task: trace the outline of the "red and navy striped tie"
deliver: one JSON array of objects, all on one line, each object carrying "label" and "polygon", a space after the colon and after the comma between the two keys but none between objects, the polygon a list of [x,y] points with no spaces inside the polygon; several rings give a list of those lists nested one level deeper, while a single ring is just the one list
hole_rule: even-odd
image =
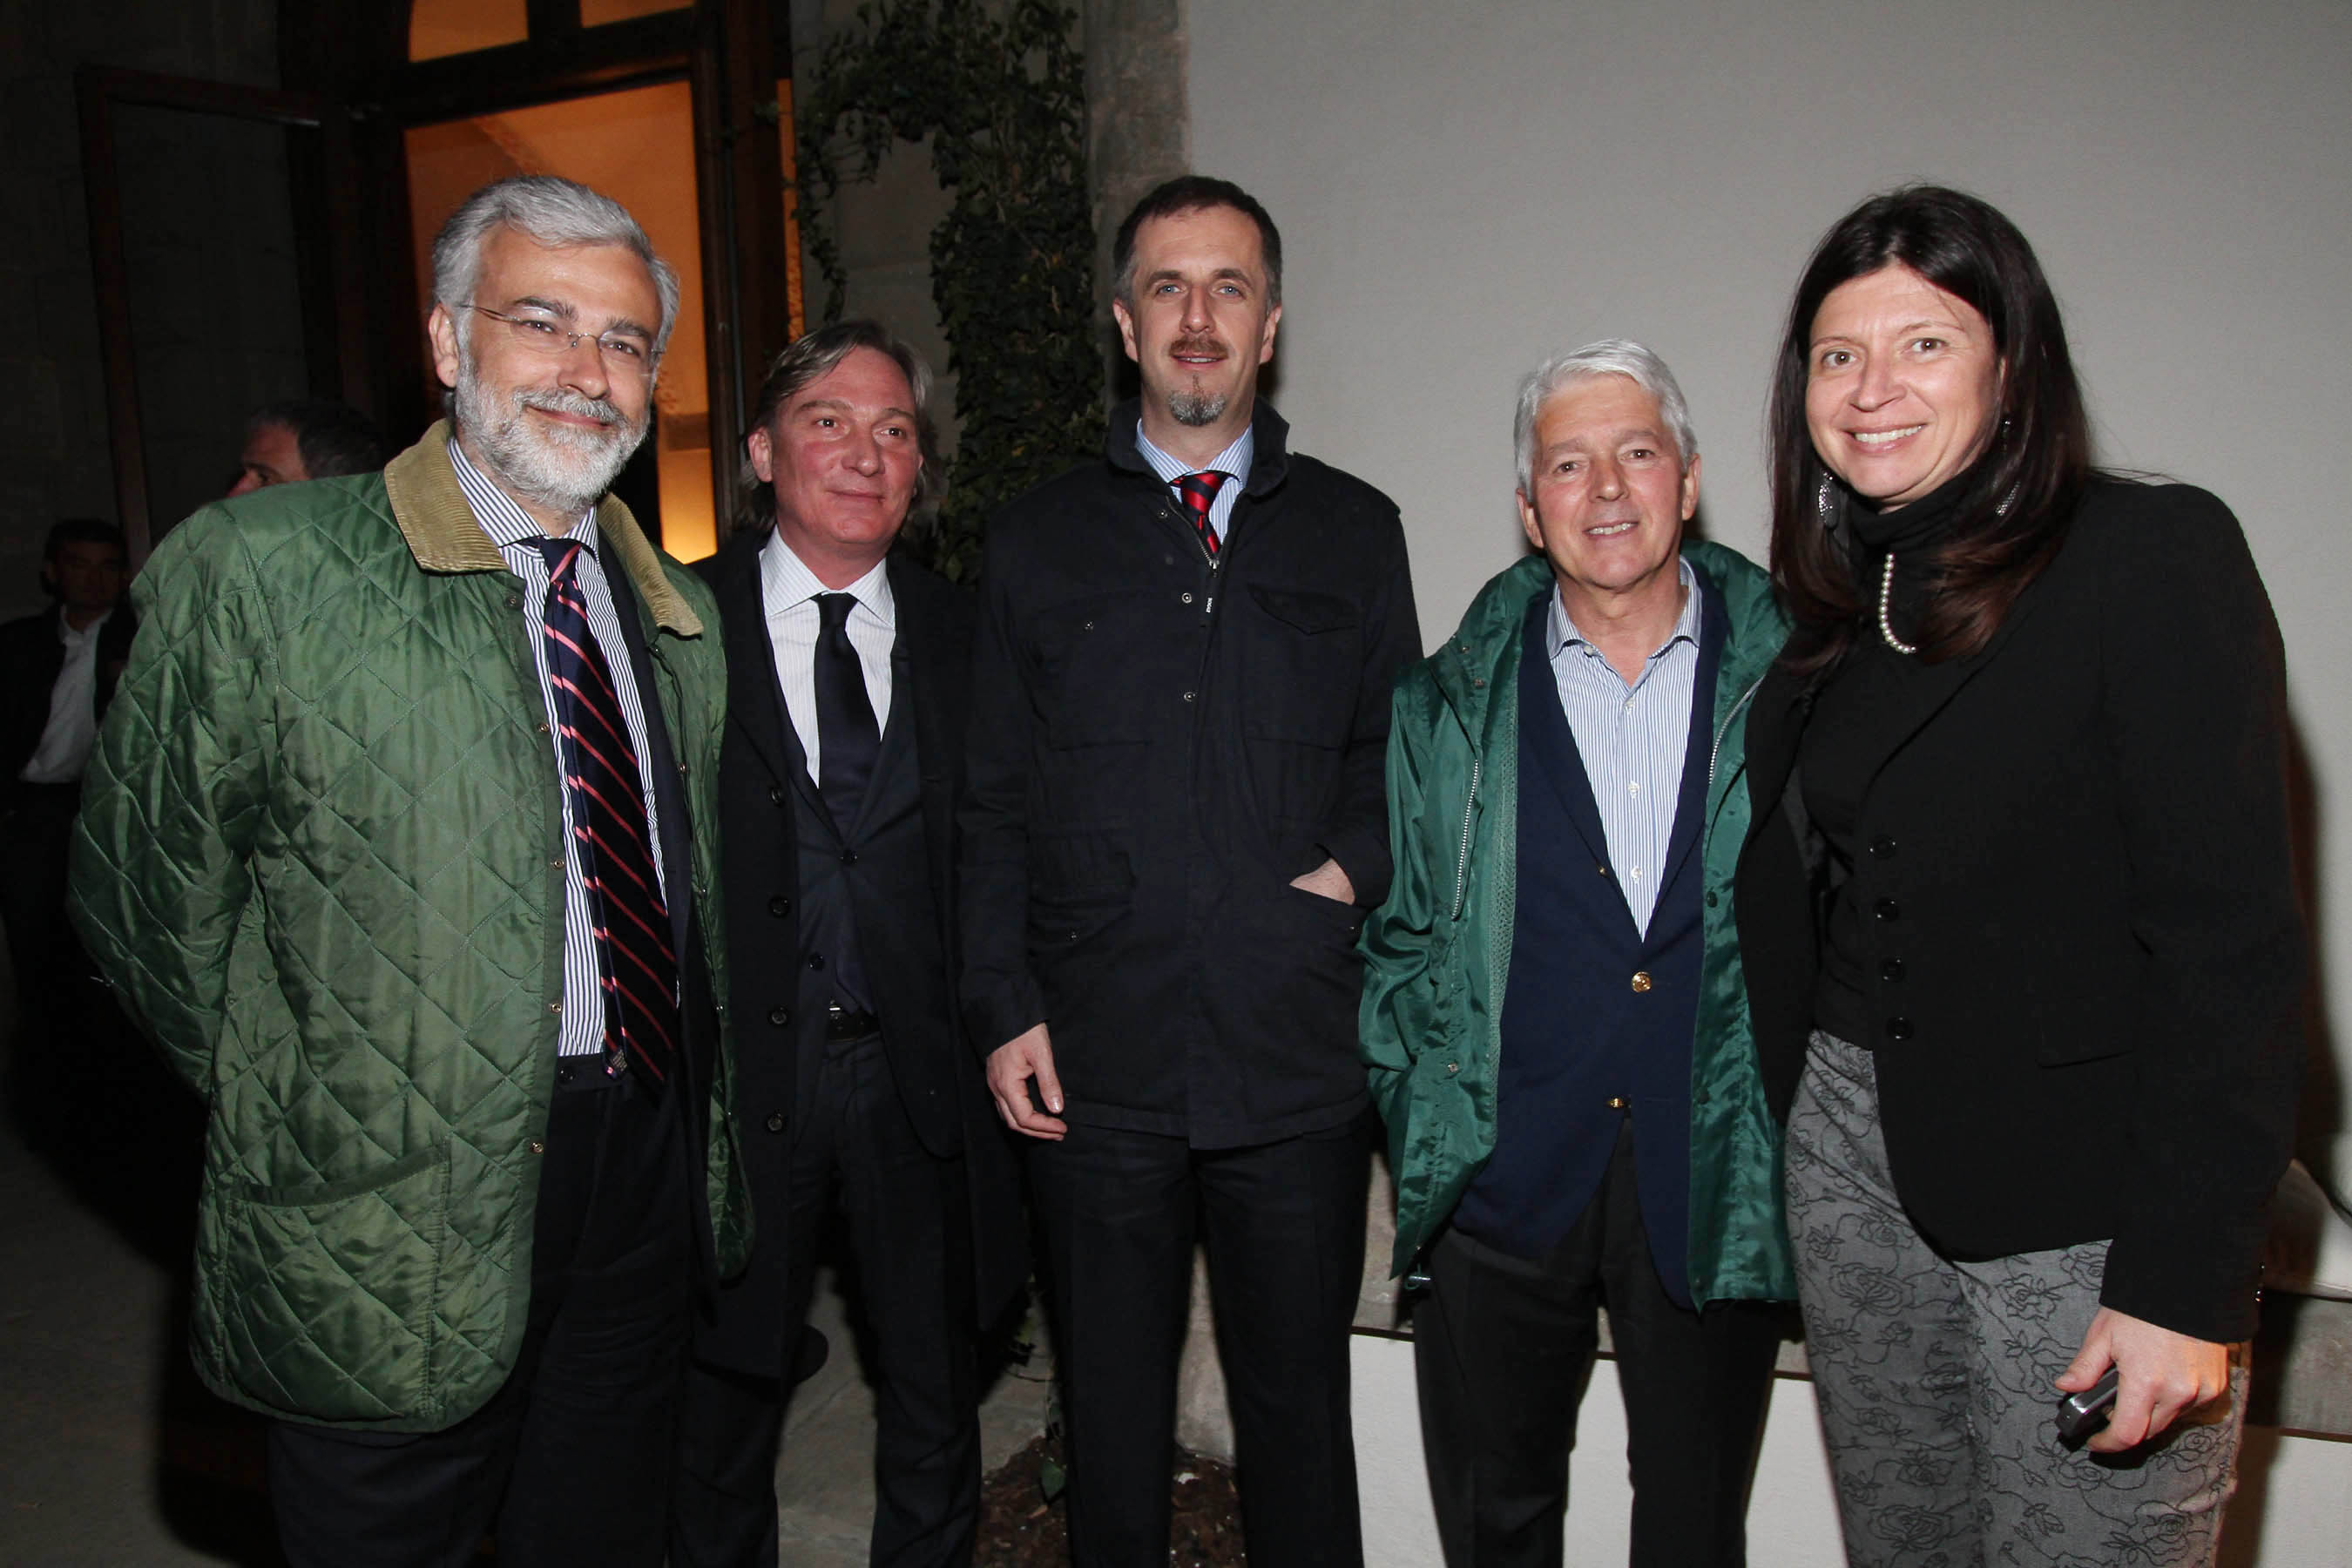
[{"label": "red and navy striped tie", "polygon": [[658,1094],[678,1056],[677,965],[667,906],[648,840],[649,822],[639,764],[605,657],[591,629],[574,568],[583,546],[577,541],[545,538],[535,541],[547,557],[551,576],[544,617],[549,674],[555,696],[563,776],[582,876],[588,890],[604,1002],[606,1072],[635,1069],[646,1091]]},{"label": "red and navy striped tie", "polygon": [[1213,560],[1219,553],[1221,542],[1210,515],[1213,501],[1227,476],[1220,471],[1209,470],[1182,476],[1178,482],[1179,491],[1209,557]]}]

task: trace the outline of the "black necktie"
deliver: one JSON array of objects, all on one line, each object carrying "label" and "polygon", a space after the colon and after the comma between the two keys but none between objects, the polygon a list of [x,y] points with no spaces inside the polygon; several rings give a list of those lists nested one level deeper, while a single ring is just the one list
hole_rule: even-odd
[{"label": "black necktie", "polygon": [[838,829],[845,837],[857,819],[878,756],[880,737],[859,657],[846,632],[846,621],[857,600],[847,592],[817,595],[823,625],[814,649],[814,681],[819,734],[819,788]]},{"label": "black necktie", "polygon": [[648,1092],[657,1092],[677,1058],[677,969],[669,918],[650,847],[650,826],[640,769],[606,658],[591,628],[574,569],[583,546],[572,540],[540,538],[551,572],[544,617],[549,674],[555,696],[563,780],[582,876],[589,896],[604,1005],[606,1068],[614,1074],[634,1066]]}]

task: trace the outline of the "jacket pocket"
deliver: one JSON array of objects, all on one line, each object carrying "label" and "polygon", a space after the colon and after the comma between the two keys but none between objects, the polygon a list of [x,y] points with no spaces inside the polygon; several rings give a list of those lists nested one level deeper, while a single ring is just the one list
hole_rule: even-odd
[{"label": "jacket pocket", "polygon": [[231,1374],[247,1393],[270,1407],[321,1421],[403,1420],[428,1415],[436,1395],[428,1385],[433,1317],[446,1234],[450,1181],[449,1145],[445,1140],[361,1177],[331,1184],[276,1187],[236,1183],[226,1189],[221,1217],[232,1286],[210,1305],[220,1319]]},{"label": "jacket pocket", "polygon": [[1248,596],[1259,616],[1251,638],[1247,734],[1252,738],[1300,742],[1332,748],[1343,747],[1354,729],[1360,664],[1358,606],[1349,600],[1332,595],[1251,584]]},{"label": "jacket pocket", "polygon": [[1145,739],[1153,673],[1172,656],[1148,613],[1147,596],[1137,593],[1090,595],[1042,609],[1035,616],[1028,650],[1039,674],[1035,694],[1049,745],[1058,750],[1136,742]]},{"label": "jacket pocket", "polygon": [[1083,942],[1124,916],[1132,905],[1134,876],[1128,851],[1116,835],[1097,831],[1034,835],[1029,842],[1029,941],[1034,952],[1051,953]]}]

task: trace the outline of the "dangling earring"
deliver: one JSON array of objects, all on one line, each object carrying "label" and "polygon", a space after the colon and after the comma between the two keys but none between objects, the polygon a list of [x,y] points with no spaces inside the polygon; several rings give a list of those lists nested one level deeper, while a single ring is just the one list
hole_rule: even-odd
[{"label": "dangling earring", "polygon": [[1834,480],[1825,470],[1821,479],[1817,494],[1817,514],[1822,527],[1826,531],[1835,527],[1835,490]]}]

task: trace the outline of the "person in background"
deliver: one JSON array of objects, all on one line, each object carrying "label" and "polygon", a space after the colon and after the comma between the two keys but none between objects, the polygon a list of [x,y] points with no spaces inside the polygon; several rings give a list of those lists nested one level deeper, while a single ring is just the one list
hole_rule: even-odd
[{"label": "person in background", "polygon": [[488,184],[463,202],[436,240],[429,342],[454,413],[381,472],[268,489],[207,507],[171,532],[140,579],[142,626],[92,764],[76,844],[73,899],[94,957],[209,1110],[192,1328],[196,1368],[215,1393],[269,1417],[268,1491],[294,1568],[458,1568],[494,1524],[501,1565],[660,1564],[676,1418],[696,1295],[740,1266],[746,1241],[722,1030],[716,816],[726,680],[713,602],[698,577],[653,549],[607,488],[649,429],[656,372],[677,309],[678,279],[620,205],[571,181],[530,175]]},{"label": "person in background", "polygon": [[76,518],[53,524],[45,543],[40,578],[53,607],[0,626],[0,904],[23,1028],[37,1034],[51,1022],[51,1007],[80,963],[65,916],[68,847],[86,763],[128,657],[138,622],[123,599],[129,563],[121,531],[100,520]]},{"label": "person in background", "polygon": [[1729,549],[1685,537],[1699,498],[1700,459],[1683,394],[1664,361],[1639,342],[1608,339],[1547,361],[1522,382],[1516,417],[1519,516],[1534,554],[1490,581],[1448,642],[1399,682],[1388,762],[1393,889],[1366,926],[1361,1036],[1374,1099],[1387,1120],[1399,1208],[1394,1273],[1427,1279],[1412,1313],[1424,1448],[1444,1555],[1451,1568],[1560,1563],[1570,1446],[1605,1305],[1626,1413],[1633,1489],[1631,1562],[1644,1568],[1731,1568],[1745,1562],[1744,1514],[1780,1322],[1769,1302],[1795,1295],[1776,1188],[1778,1150],[1744,1007],[1729,879],[1751,810],[1739,725],[1788,629],[1763,572]]},{"label": "person in background", "polygon": [[[1747,744],[1755,819],[1738,869],[1737,907],[1757,1037],[1776,1111],[1787,1117],[1786,1193],[1811,1363],[1853,1564],[2210,1563],[2244,1415],[2244,1369],[2268,1196],[2287,1162],[2299,1072],[2305,937],[2289,876],[2283,650],[2270,605],[2237,521],[2215,497],[2185,485],[2133,483],[2092,468],[2088,422],[2055,301],[2030,245],[2003,215],[1964,193],[1920,185],[1869,199],[1830,228],[1796,287],[1771,391],[1772,574],[1795,622],[1788,647],[1753,703]],[[2061,1439],[2054,1404],[2114,1371],[2119,1382],[2109,1424],[2078,1448]]]},{"label": "person in background", "polygon": [[1111,414],[1104,456],[1014,500],[989,525],[969,731],[961,879],[965,1013],[1002,1116],[1026,1139],[1057,1315],[1056,1349],[1067,1384],[1072,1552],[1082,1567],[1167,1563],[1176,1382],[1196,1239],[1205,1240],[1252,1559],[1288,1568],[1356,1564],[1362,1553],[1351,1432],[1349,1331],[1360,1285],[1369,1151],[1365,1089],[1354,1048],[1361,910],[1385,898],[1391,871],[1381,777],[1392,679],[1420,649],[1404,543],[1394,505],[1367,484],[1287,448],[1287,426],[1256,393],[1281,318],[1280,238],[1262,205],[1233,184],[1190,175],[1157,187],[1128,216],[1114,242],[1115,313],[1144,395]]},{"label": "person in background", "polygon": [[248,417],[245,429],[238,476],[226,493],[233,497],[278,484],[361,474],[380,469],[386,459],[383,437],[373,422],[357,410],[339,402],[314,399],[280,401],[265,405]]},{"label": "person in background", "polygon": [[744,1167],[758,1219],[751,1263],[696,1335],[682,1423],[670,1552],[674,1568],[773,1568],[779,1558],[775,1468],[787,1394],[815,1351],[803,1327],[827,1216],[844,1218],[878,1376],[872,1562],[878,1568],[947,1568],[972,1562],[981,1481],[974,1339],[1026,1282],[1016,1167],[957,1014],[952,969],[954,798],[961,769],[973,607],[970,597],[893,547],[916,504],[937,495],[926,367],[909,348],[872,321],[851,320],[815,330],[778,354],[759,394],[746,444],[752,509],[730,542],[703,568],[723,613],[730,693],[719,794]]}]

